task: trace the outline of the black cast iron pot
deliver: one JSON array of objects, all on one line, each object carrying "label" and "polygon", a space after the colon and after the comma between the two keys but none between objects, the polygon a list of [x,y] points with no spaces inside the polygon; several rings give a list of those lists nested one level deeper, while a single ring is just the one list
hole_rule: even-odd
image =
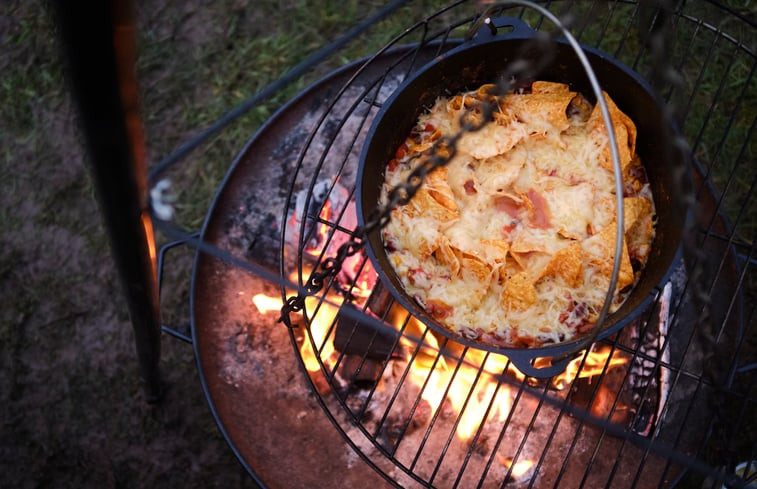
[{"label": "black cast iron pot", "polygon": [[[497,36],[486,32],[441,55],[409,77],[383,105],[372,126],[362,152],[358,174],[357,209],[359,223],[362,227],[376,209],[386,166],[412,129],[419,115],[432,106],[438,97],[451,95],[497,81],[506,65],[516,58],[534,61],[544,55],[531,40],[536,33],[518,19],[498,18],[493,25],[513,29],[508,35]],[[657,216],[656,234],[648,261],[640,279],[624,304],[604,321],[597,339],[602,339],[616,332],[641,314],[651,303],[677,262],[686,216],[685,208],[681,204],[674,168],[685,168],[683,152],[673,146],[661,111],[648,85],[639,75],[606,54],[591,48],[583,47],[601,86],[624,113],[635,122],[638,132],[636,149],[646,169],[654,197]],[[550,362],[539,362],[540,368],[534,365],[536,358],[552,359],[576,348],[582,338],[531,348],[503,348],[468,339],[449,330],[429,316],[421,306],[405,292],[389,261],[378,230],[374,230],[367,235],[367,251],[381,279],[399,302],[415,316],[435,331],[464,344],[505,355],[526,375],[537,377],[550,377],[563,371],[571,358]],[[549,64],[538,73],[536,79],[566,83],[592,101],[594,97],[588,78],[575,52],[568,43],[557,40],[550,45],[554,56]]]}]

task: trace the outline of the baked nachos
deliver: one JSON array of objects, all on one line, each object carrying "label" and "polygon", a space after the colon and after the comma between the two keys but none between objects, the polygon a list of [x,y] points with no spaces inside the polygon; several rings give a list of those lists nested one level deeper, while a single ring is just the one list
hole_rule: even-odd
[{"label": "baked nachos", "polygon": [[[457,142],[457,152],[448,164],[431,172],[409,204],[394,209],[382,237],[390,262],[408,294],[441,325],[467,338],[500,347],[529,347],[567,341],[592,329],[608,291],[614,257],[616,225],[616,202],[612,158],[601,109],[564,84],[537,80],[530,88],[500,96],[493,95],[493,85],[437,100],[431,109],[422,115],[387,167],[380,200],[386,204],[388,192],[430,155],[433,143],[443,135],[452,136],[460,132],[462,115],[470,108],[467,117],[482,117],[481,100],[497,103],[492,119],[477,132],[466,132]],[[619,276],[611,311],[621,306],[647,262],[653,240],[655,208],[645,172],[635,151],[636,126],[605,93],[618,144],[624,189],[624,239]]]}]

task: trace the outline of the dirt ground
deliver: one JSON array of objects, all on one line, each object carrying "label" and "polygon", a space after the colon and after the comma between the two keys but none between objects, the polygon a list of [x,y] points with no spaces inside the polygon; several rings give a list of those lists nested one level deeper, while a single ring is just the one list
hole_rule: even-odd
[{"label": "dirt ground", "polygon": [[[202,392],[191,345],[163,336],[161,367],[167,389],[163,402],[151,406],[144,400],[129,316],[111,256],[73,105],[67,92],[52,19],[45,0],[8,0],[0,11],[0,205],[0,448],[0,487],[38,488],[45,487],[108,488],[131,487],[255,487],[218,430]],[[139,3],[139,64],[149,160],[155,162],[249,95],[272,82],[309,51],[328,42],[320,36],[339,34],[335,26],[348,27],[384,1],[356,2],[249,0],[151,0]],[[180,209],[189,228],[198,226],[214,190],[231,159],[262,120],[289,95],[258,108],[199,158],[189,160],[183,181],[197,193],[190,206]],[[164,321],[171,323],[186,319],[191,252],[179,253],[168,278],[177,285],[164,302]],[[214,158],[222,164],[205,165]]]},{"label": "dirt ground", "polygon": [[[0,130],[2,152],[0,262],[0,391],[0,486],[25,488],[48,487],[249,487],[253,485],[217,429],[201,390],[191,346],[164,336],[161,367],[168,390],[162,404],[148,405],[143,398],[131,325],[111,257],[72,104],[66,92],[51,20],[43,2],[10,2],[3,5],[0,27],[3,48],[0,60],[2,112]],[[158,13],[173,13],[173,24],[195,33],[184,37],[200,41],[199,32],[207,37],[223,28],[192,13],[201,11],[199,3],[153,2],[139,15],[153,23]],[[179,124],[165,124],[172,114],[165,112],[149,122],[164,129],[164,135],[151,148],[160,155],[189,133]],[[156,77],[160,74],[145,62],[146,70]],[[160,31],[154,22],[146,37]],[[167,61],[161,69],[167,73],[173,68]],[[186,290],[177,294],[186,301]],[[186,258],[178,267],[191,264]]]},{"label": "dirt ground", "polygon": [[[153,406],[144,401],[129,315],[108,244],[73,103],[68,92],[52,13],[46,0],[10,0],[0,10],[0,101],[0,146],[2,153],[0,172],[0,347],[0,487],[51,487],[254,487],[252,482],[220,434],[202,392],[191,345],[163,335],[161,367],[167,390],[163,402]],[[378,0],[359,2],[249,0],[151,0],[137,5],[137,68],[149,163],[154,163],[249,96],[283,75],[289,68],[384,4]],[[197,155],[192,156],[173,176],[180,191],[178,209],[182,226],[198,230],[212,196],[234,155],[274,109],[320,73],[311,73],[253,111]],[[168,287],[162,309],[164,323],[173,324],[188,318],[188,286],[192,252],[179,252],[167,275]],[[342,51],[336,65],[360,55]],[[374,49],[363,43],[356,49]]]}]

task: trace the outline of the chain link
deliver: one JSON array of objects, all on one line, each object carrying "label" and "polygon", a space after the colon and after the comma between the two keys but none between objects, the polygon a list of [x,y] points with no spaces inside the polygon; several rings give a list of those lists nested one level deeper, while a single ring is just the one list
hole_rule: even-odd
[{"label": "chain link", "polygon": [[[514,81],[532,79],[554,59],[554,51],[550,45],[559,34],[559,29],[549,32],[539,31],[521,47],[514,60],[505,66],[502,75],[489,92],[489,100],[478,100],[464,111],[460,118],[461,129],[454,136],[441,136],[426,153],[416,156],[423,159],[404,181],[398,184],[388,192],[386,203],[378,206],[368,219],[363,227],[355,230],[352,239],[342,244],[337,250],[336,257],[326,258],[310,276],[302,289],[294,296],[289,296],[282,307],[279,321],[292,328],[291,313],[299,312],[304,308],[305,296],[318,294],[330,279],[335,278],[341,269],[346,259],[361,251],[365,246],[367,235],[388,225],[393,210],[409,203],[423,184],[427,176],[435,170],[448,164],[457,154],[457,143],[466,133],[479,131],[489,123],[498,107],[496,97],[503,95],[512,90]],[[537,49],[546,54],[531,61],[525,60],[525,53]],[[495,5],[489,7],[478,19],[488,18],[499,7]],[[572,20],[569,16],[562,20],[563,25],[569,25]]]}]

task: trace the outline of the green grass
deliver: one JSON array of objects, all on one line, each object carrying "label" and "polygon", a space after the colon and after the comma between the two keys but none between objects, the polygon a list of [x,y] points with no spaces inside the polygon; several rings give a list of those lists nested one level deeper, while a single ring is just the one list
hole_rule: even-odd
[{"label": "green grass", "polygon": [[[151,160],[155,162],[168,154],[198,131],[208,126],[234,107],[278,79],[308,55],[341,35],[369,14],[382,6],[385,2],[275,2],[267,0],[234,12],[235,2],[217,2],[209,8],[234,11],[227,23],[210,32],[195,46],[181,30],[193,28],[178,23],[172,27],[173,35],[166,35],[163,16],[182,17],[175,12],[168,11],[147,19],[139,40],[140,54],[138,69],[143,82],[143,108]],[[214,190],[236,154],[255,131],[275,110],[298,91],[340,65],[372,53],[407,26],[405,20],[433,11],[434,6],[419,2],[373,27],[368,34],[253,109],[180,164],[176,175],[179,191],[177,207],[180,223],[191,229],[199,227]],[[176,57],[177,52],[187,56]]]},{"label": "green grass", "polygon": [[[239,469],[206,410],[188,347],[165,340],[163,363],[172,390],[170,403],[155,409],[143,405],[126,310],[112,264],[71,101],[67,94],[52,21],[43,2],[13,0],[4,5],[0,87],[0,146],[0,225],[6,231],[0,239],[0,284],[5,292],[0,320],[0,388],[8,395],[0,435],[5,447],[4,474],[13,483],[12,466],[28,465],[21,475],[39,483],[95,487],[151,485],[209,487],[233,471],[239,485]],[[141,89],[141,105],[150,164],[154,164],[244,100],[276,80],[309,55],[382,6],[385,1],[224,0],[202,4],[165,1],[138,2],[138,73]],[[740,241],[751,243],[757,233],[757,204],[744,198],[755,177],[756,138],[744,143],[757,107],[756,80],[752,80],[742,95],[753,61],[722,38],[717,41],[713,58],[704,57],[716,35],[700,31],[689,46],[696,25],[683,19],[678,25],[672,65],[682,64],[683,86],[673,94],[673,102],[692,105],[681,127],[720,190],[730,185],[723,207]],[[267,118],[298,91],[340,65],[373,53],[408,26],[440,7],[444,1],[416,1],[376,25],[319,66],[256,107],[170,170],[178,196],[179,224],[197,230],[225,172],[241,148]],[[574,8],[582,41],[614,54],[633,9],[619,2],[606,27],[590,20],[607,17],[613,7],[598,2],[591,12],[587,2],[577,2]],[[177,253],[178,267],[169,272],[174,289],[165,292],[165,321],[174,324],[186,319],[191,251]],[[222,460],[206,462],[200,476],[186,474],[185,467],[198,465],[197,446],[216,447]],[[642,44],[633,29],[617,56],[632,65]],[[731,18],[719,25],[754,46],[754,33]],[[688,12],[719,22],[716,10],[699,1],[689,1]],[[430,33],[462,15],[454,12],[429,23]],[[748,299],[755,299],[757,276],[752,265],[747,276]],[[727,4],[754,16],[755,2],[731,0]],[[732,446],[741,455],[753,447],[753,439],[741,437]],[[144,454],[98,453],[102,444],[114,451],[130,447]],[[539,16],[527,11],[524,19],[535,25]],[[109,440],[92,443],[92,433],[101,433]],[[473,2],[464,9],[466,17],[479,6]],[[555,1],[552,8],[557,12],[565,2]],[[696,91],[694,87],[703,68],[705,73]],[[420,40],[420,30],[406,40]],[[723,79],[722,95],[714,99]],[[753,423],[743,425],[754,433]],[[640,66],[650,61],[642,55]]]}]

